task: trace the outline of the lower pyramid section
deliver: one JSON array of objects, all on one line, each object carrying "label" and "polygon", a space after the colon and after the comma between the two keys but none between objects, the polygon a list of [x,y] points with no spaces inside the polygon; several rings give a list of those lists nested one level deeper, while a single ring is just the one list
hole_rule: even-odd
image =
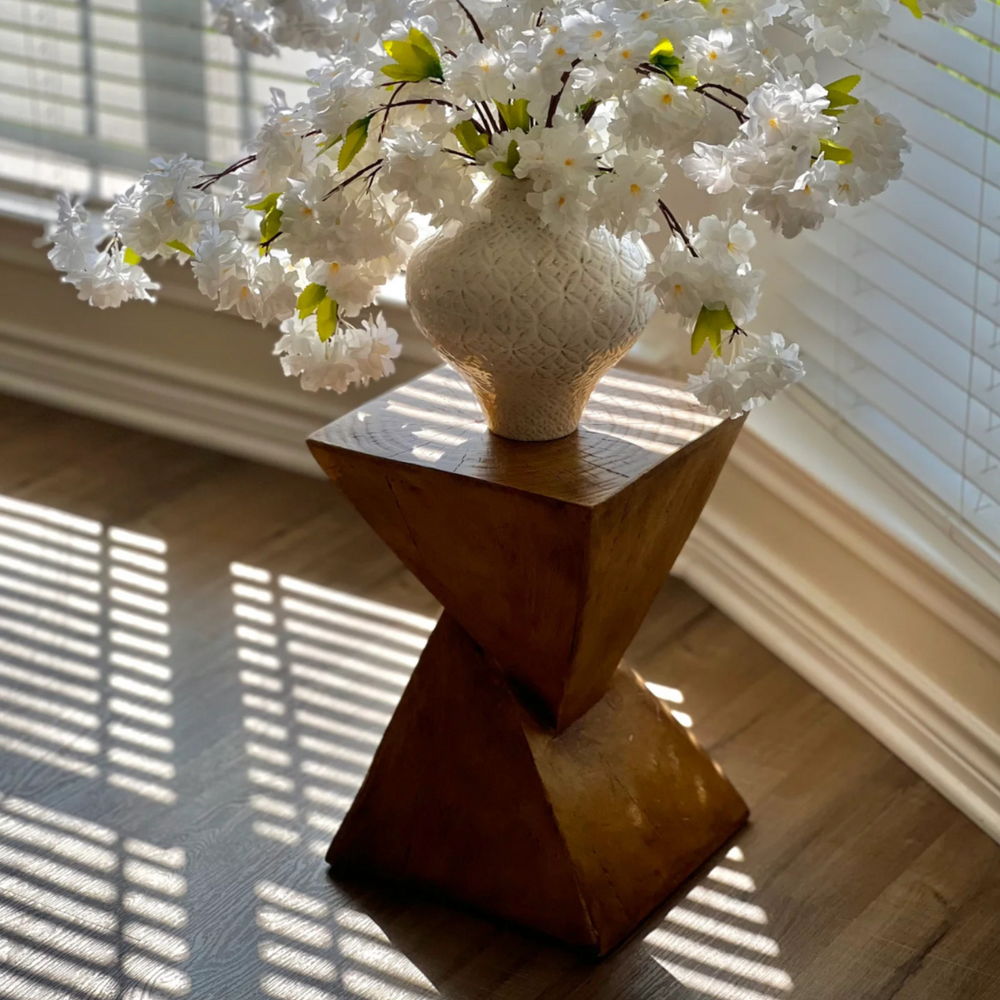
[{"label": "lower pyramid section", "polygon": [[748,808],[721,771],[630,670],[619,667],[604,698],[558,736],[546,731],[522,704],[499,670],[447,611],[437,625],[403,695],[355,801],[331,844],[327,859],[336,872],[377,877],[420,886],[494,916],[505,918],[602,955],[628,935],[646,915],[747,821]]}]

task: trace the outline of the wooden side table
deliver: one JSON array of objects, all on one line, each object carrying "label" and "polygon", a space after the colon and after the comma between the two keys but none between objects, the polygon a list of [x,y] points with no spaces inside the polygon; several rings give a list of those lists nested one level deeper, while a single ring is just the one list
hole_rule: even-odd
[{"label": "wooden side table", "polygon": [[390,392],[322,429],[308,442],[319,463],[362,515],[445,608],[407,687],[355,801],[332,842],[327,861],[337,869],[416,885],[603,954],[623,939],[665,897],[747,821],[747,806],[709,757],[621,660],[710,494],[743,421],[713,418],[678,387],[616,370],[600,382],[577,433],[552,443],[518,443],[490,435],[469,388],[444,366]]}]

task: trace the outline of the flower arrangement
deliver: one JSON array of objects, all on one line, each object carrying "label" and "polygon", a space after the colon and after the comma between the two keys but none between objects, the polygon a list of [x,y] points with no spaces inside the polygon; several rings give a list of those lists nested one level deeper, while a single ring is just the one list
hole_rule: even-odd
[{"label": "flower arrangement", "polygon": [[[213,0],[218,28],[250,51],[268,54],[285,45],[317,54],[307,101],[291,107],[280,90],[245,158],[217,172],[188,157],[159,161],[98,220],[63,198],[49,258],[85,300],[103,309],[131,299],[152,300],[156,287],[142,265],[155,257],[189,260],[200,290],[222,308],[262,324],[279,323],[283,334],[275,348],[286,374],[300,376],[304,389],[344,389],[391,373],[400,346],[382,318],[357,320],[389,278],[404,268],[421,221],[440,228],[469,218],[478,188],[499,175],[520,180],[543,225],[558,232],[584,225],[638,240],[662,228],[670,235],[665,249],[648,267],[647,280],[662,306],[687,321],[695,353],[707,342],[714,353],[704,374],[691,378],[690,389],[717,412],[739,415],[804,375],[797,348],[776,334],[755,338],[745,332],[756,313],[762,273],[750,263],[755,238],[745,219],[756,215],[787,237],[818,227],[842,205],[855,205],[879,193],[901,172],[905,133],[897,120],[854,94],[858,75],[823,81],[813,60],[784,55],[769,44],[773,25],[794,29],[815,51],[843,56],[853,44],[868,44],[887,23],[892,0],[281,0]],[[681,173],[719,201],[720,211],[684,226],[662,193],[668,173]],[[913,12],[955,17],[972,12],[968,0],[901,0]]]}]

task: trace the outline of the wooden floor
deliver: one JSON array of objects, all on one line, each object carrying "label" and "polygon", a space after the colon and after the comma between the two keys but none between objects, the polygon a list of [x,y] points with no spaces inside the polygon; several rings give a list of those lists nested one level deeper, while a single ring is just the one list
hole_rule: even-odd
[{"label": "wooden floor", "polygon": [[321,854],[348,804],[438,609],[326,483],[13,400],[0,398],[0,996],[20,1000],[193,998],[197,1000],[372,998],[679,1000],[997,1000],[1000,996],[1000,849],[853,722],[685,585],[672,579],[664,588],[627,657],[720,761],[752,807],[752,824],[600,966],[554,945],[440,906],[329,880]]}]

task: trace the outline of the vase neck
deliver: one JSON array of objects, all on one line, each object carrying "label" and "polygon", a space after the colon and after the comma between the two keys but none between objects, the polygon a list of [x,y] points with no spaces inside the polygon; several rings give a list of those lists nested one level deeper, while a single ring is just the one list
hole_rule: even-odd
[{"label": "vase neck", "polygon": [[522,225],[529,223],[541,227],[541,223],[538,210],[529,204],[526,199],[533,189],[530,181],[508,178],[499,175],[479,196],[476,204],[490,212],[491,223],[509,226],[513,224]]}]

